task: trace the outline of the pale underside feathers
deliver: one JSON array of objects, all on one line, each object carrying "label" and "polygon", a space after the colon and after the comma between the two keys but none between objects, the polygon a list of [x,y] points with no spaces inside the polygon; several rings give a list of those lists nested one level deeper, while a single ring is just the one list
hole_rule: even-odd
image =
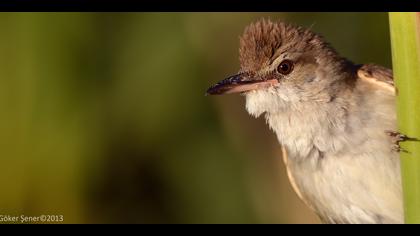
[{"label": "pale underside feathers", "polygon": [[[248,91],[246,95],[246,108],[248,113],[256,117],[264,115],[268,125],[276,134],[278,141],[283,147],[283,156],[291,183],[299,197],[320,216],[324,222],[333,223],[403,223],[402,194],[398,154],[392,151],[392,142],[384,131],[397,129],[395,102],[396,91],[391,70],[374,64],[356,65],[338,54],[322,37],[309,30],[293,25],[265,20],[260,20],[246,28],[240,40],[240,51],[241,71],[253,73],[263,77],[268,70],[277,82],[270,87]],[[276,73],[276,69],[285,60],[293,62],[293,70],[287,74]]]}]

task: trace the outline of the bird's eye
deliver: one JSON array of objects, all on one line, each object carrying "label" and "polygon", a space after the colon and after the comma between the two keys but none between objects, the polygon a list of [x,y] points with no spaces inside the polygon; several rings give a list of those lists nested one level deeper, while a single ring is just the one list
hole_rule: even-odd
[{"label": "bird's eye", "polygon": [[290,74],[293,69],[293,62],[289,60],[285,60],[281,62],[277,68],[277,71],[282,74],[285,75]]}]

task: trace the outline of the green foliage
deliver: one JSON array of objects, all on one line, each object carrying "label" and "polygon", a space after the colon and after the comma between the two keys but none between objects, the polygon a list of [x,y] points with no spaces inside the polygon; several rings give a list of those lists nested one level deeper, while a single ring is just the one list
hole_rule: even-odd
[{"label": "green foliage", "polygon": [[208,86],[230,74],[238,72],[238,37],[248,23],[262,17],[286,21],[308,27],[322,34],[341,54],[358,63],[374,62],[390,67],[387,13],[116,13],[0,13],[0,192],[0,214],[63,214],[66,223],[106,222],[151,223],[275,223],[318,222],[292,191],[284,170],[277,141],[262,119],[251,118],[245,111],[243,96],[203,97]]},{"label": "green foliage", "polygon": [[[398,92],[397,97],[398,124],[401,133],[414,138],[420,138],[420,95],[419,91],[420,85],[420,39],[419,35],[420,31],[419,13],[389,13],[390,23],[390,28],[392,48],[393,67],[396,86]],[[405,219],[406,223],[420,223],[420,142],[416,141],[409,141],[401,143],[401,147],[408,152],[401,152],[402,175],[404,198]]]}]

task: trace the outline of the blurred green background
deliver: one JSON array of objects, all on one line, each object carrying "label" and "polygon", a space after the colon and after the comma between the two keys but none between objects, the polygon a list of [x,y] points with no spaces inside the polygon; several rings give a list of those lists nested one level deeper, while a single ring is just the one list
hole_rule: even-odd
[{"label": "blurred green background", "polygon": [[18,215],[63,214],[66,223],[319,223],[317,219],[297,197],[288,183],[276,137],[266,126],[263,119],[254,119],[245,112],[243,97],[233,95],[209,97],[203,95],[210,85],[239,70],[238,53],[239,37],[247,24],[262,17],[285,21],[308,27],[324,36],[341,54],[358,63],[374,62],[389,67],[391,63],[387,13],[0,13],[0,187],[0,215]]}]

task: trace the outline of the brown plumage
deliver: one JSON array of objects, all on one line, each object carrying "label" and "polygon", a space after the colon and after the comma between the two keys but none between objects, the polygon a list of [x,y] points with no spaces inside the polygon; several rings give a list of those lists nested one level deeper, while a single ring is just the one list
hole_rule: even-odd
[{"label": "brown plumage", "polygon": [[246,98],[246,109],[254,117],[264,116],[270,128],[275,132],[284,152],[283,156],[292,185],[299,197],[327,223],[403,223],[402,194],[398,153],[393,149],[394,141],[388,134],[400,138],[397,132],[385,132],[396,130],[395,91],[392,78],[392,71],[383,67],[371,64],[357,65],[339,55],[322,37],[306,29],[280,22],[261,20],[247,27],[240,40],[240,51],[241,73],[230,77],[210,88],[207,94],[243,93]]},{"label": "brown plumage", "polygon": [[341,59],[335,50],[319,35],[307,29],[282,22],[273,22],[269,20],[262,19],[246,27],[244,32],[240,39],[239,58],[241,65],[243,71],[258,71],[272,61],[277,54],[275,53],[282,53],[277,51],[281,47],[283,51],[287,51],[291,53],[297,51],[301,51],[319,53],[324,57],[331,57],[335,59]]}]

